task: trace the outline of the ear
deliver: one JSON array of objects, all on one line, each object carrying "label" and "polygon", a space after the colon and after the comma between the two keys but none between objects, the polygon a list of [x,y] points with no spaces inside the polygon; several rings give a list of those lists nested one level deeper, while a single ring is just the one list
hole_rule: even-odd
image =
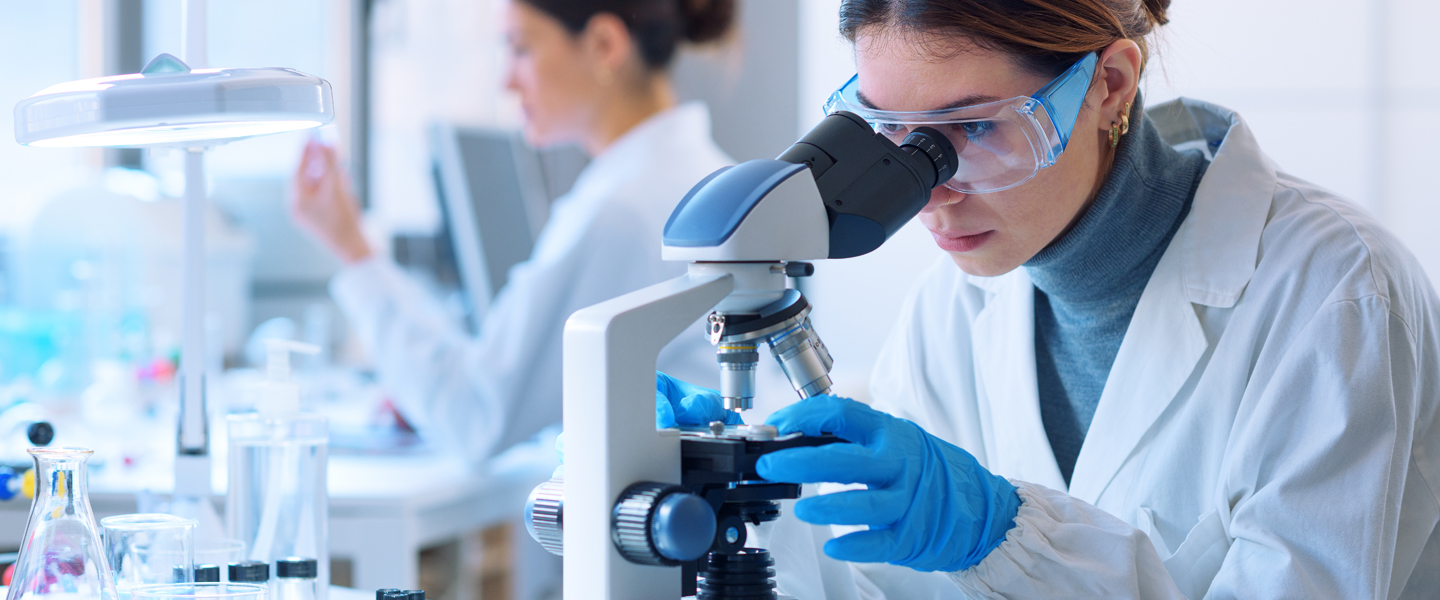
[{"label": "ear", "polygon": [[604,84],[608,84],[610,80],[620,72],[634,51],[633,40],[623,20],[615,14],[608,12],[600,12],[592,16],[579,36],[580,48],[590,62],[598,79]]},{"label": "ear", "polygon": [[1133,40],[1123,39],[1113,43],[1102,51],[1099,58],[1099,72],[1100,82],[1098,93],[1104,95],[1100,97],[1098,126],[1102,130],[1108,131],[1112,123],[1119,122],[1121,114],[1136,96],[1142,67],[1142,60],[1140,48]]}]

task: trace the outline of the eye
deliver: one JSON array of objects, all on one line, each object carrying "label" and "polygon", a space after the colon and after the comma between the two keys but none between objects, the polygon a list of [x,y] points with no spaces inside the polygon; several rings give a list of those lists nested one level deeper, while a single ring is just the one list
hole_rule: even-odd
[{"label": "eye", "polygon": [[996,123],[992,121],[971,121],[957,124],[955,127],[964,132],[966,136],[972,138],[985,136],[996,128]]},{"label": "eye", "polygon": [[893,135],[906,132],[907,127],[902,124],[894,123],[880,123],[876,126],[878,131],[887,135]]}]

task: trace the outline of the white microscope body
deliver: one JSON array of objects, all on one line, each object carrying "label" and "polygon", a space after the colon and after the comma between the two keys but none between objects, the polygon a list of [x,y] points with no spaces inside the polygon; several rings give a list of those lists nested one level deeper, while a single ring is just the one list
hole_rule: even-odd
[{"label": "white microscope body", "polygon": [[[537,487],[528,514],[535,539],[563,557],[565,600],[676,600],[696,585],[693,567],[674,568],[691,563],[724,546],[726,532],[708,526],[717,514],[672,484],[657,484],[637,492],[639,482],[682,482],[682,434],[678,429],[655,429],[656,361],[661,348],[709,313],[709,331],[722,374],[722,394],[727,409],[742,410],[751,407],[758,342],[767,342],[801,398],[829,392],[830,356],[810,327],[806,300],[788,286],[788,275],[809,275],[810,266],[802,261],[859,255],[874,249],[923,207],[932,188],[948,179],[955,163],[954,150],[937,131],[921,129],[897,147],[852,114],[831,115],[778,160],[757,160],[719,171],[697,185],[677,207],[665,229],[664,259],[690,261],[686,275],[577,311],[566,324],[564,343],[565,478]],[[728,596],[702,588],[701,600]]]}]

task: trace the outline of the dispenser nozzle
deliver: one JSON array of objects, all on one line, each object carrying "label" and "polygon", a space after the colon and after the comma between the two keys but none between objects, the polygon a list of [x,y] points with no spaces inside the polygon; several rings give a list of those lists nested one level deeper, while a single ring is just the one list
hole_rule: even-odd
[{"label": "dispenser nozzle", "polygon": [[267,380],[274,382],[281,382],[288,381],[290,376],[290,352],[296,352],[313,355],[319,354],[321,350],[316,346],[290,340],[272,338],[264,340],[267,350]]},{"label": "dispenser nozzle", "polygon": [[266,339],[265,343],[267,347],[267,379],[261,385],[261,391],[256,403],[257,410],[263,414],[272,414],[293,412],[300,409],[300,392],[298,386],[290,381],[290,352],[298,352],[308,354],[318,354],[321,350],[313,345],[282,339]]}]

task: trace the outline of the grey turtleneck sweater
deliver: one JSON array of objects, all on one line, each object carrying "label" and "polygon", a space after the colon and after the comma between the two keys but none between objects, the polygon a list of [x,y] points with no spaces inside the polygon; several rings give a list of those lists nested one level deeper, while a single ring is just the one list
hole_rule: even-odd
[{"label": "grey turtleneck sweater", "polygon": [[1075,226],[1023,265],[1035,286],[1035,334],[1037,378],[1043,424],[1065,481],[1069,485],[1078,456],[1112,366],[1141,295],[1155,267],[1188,212],[1199,182],[1209,163],[1198,151],[1180,153],[1164,143],[1144,114],[1138,95],[1131,116],[1132,128],[1119,144],[1110,174],[1090,207]]}]

